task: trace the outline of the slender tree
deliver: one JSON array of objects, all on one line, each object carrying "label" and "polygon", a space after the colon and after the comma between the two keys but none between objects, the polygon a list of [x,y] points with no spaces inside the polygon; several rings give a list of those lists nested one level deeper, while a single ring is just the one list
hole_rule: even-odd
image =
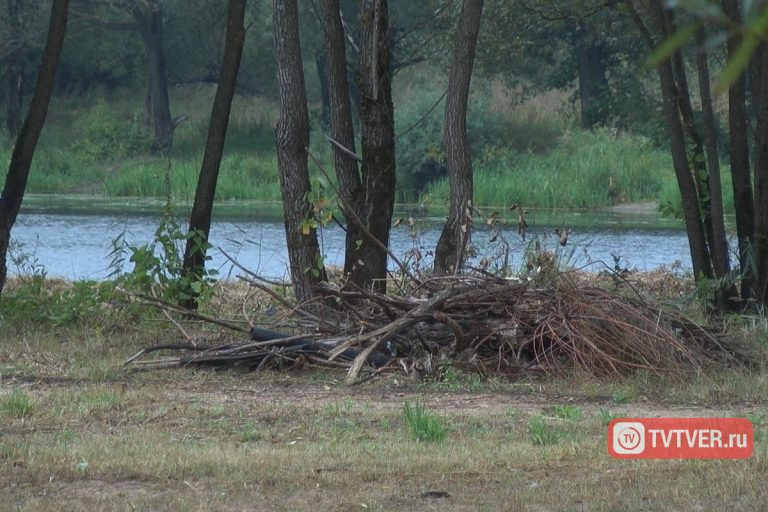
[{"label": "slender tree", "polygon": [[284,211],[284,221],[291,274],[297,300],[302,303],[313,298],[313,286],[326,278],[315,229],[307,222],[312,216],[312,209],[307,197],[311,189],[308,170],[309,120],[300,42],[297,0],[273,0],[274,37],[280,100],[280,114],[276,129],[277,156]]},{"label": "slender tree", "polygon": [[[355,151],[355,141],[347,64],[345,38],[344,30],[339,11],[339,0],[323,0],[320,4],[326,39],[325,41],[327,66],[330,127],[330,135],[333,140],[334,162],[343,211],[346,219],[346,229],[344,275],[353,275],[357,280],[363,276],[359,273],[353,273],[353,269],[357,265],[358,249],[361,243],[368,242],[355,219],[362,220],[364,216],[362,205],[365,198],[357,160],[354,155]],[[364,287],[368,284],[363,281],[356,281],[357,285]]]},{"label": "slender tree", "polygon": [[15,144],[0,201],[0,294],[5,283],[7,272],[6,258],[10,240],[10,234],[21,206],[32,161],[38,139],[44,125],[48,107],[55,83],[55,78],[67,25],[69,0],[53,0],[51,10],[48,34],[34,92],[27,116],[20,130]]},{"label": "slender tree", "polygon": [[[751,297],[754,279],[752,251],[752,241],[754,237],[754,204],[752,183],[750,171],[747,112],[746,103],[746,77],[741,75],[729,85],[728,98],[728,121],[730,145],[730,161],[735,210],[735,219],[738,241],[739,260],[741,275],[741,296],[744,301]],[[738,24],[741,20],[739,0],[723,0],[723,12]],[[727,41],[727,52],[729,60],[733,58],[741,44],[741,37],[737,34],[732,34]]]},{"label": "slender tree", "polygon": [[[670,139],[670,145],[675,173],[681,195],[683,211],[694,273],[697,279],[701,277],[709,278],[713,276],[710,255],[696,180],[690,166],[681,110],[684,100],[680,99],[682,94],[688,94],[688,90],[683,91],[676,79],[673,59],[664,59],[657,64],[662,100],[662,108]],[[631,1],[626,4],[637,27],[652,49],[669,37],[670,33],[668,14],[661,0],[650,0],[648,11],[650,22],[646,21]]]},{"label": "slender tree", "polygon": [[[709,189],[711,199],[710,203],[712,236],[711,250],[714,274],[716,278],[724,278],[730,274],[730,265],[729,250],[725,225],[722,198],[722,189],[716,131],[712,97],[710,86],[709,59],[706,47],[704,30],[700,29],[697,33],[697,65],[703,118],[705,147],[707,153]],[[716,292],[716,300],[718,309],[724,311],[732,308],[733,303],[727,300],[739,295],[734,284],[727,287],[720,287]]]},{"label": "slender tree", "polygon": [[381,246],[366,238],[362,240],[351,272],[353,281],[357,283],[372,283],[375,289],[382,292],[386,290],[387,252],[380,247],[388,246],[394,206],[396,179],[394,116],[391,86],[390,26],[387,0],[362,0],[360,10],[362,32],[360,54],[361,134],[362,177],[365,194],[363,221],[368,232],[380,242]]},{"label": "slender tree", "polygon": [[[182,270],[183,274],[193,282],[202,278],[205,270],[206,246],[210,230],[212,210],[230,115],[232,101],[235,91],[245,37],[244,19],[247,0],[229,0],[227,10],[227,21],[223,61],[218,85],[213,104],[205,150],[190,218],[189,231]],[[188,291],[191,298],[187,301],[187,307],[195,307],[197,292],[193,289]]]},{"label": "slender tree", "polygon": [[444,127],[444,144],[450,184],[450,201],[449,214],[436,247],[434,268],[435,274],[439,275],[458,271],[462,266],[471,230],[472,215],[473,173],[471,155],[466,129],[467,106],[474,59],[484,0],[464,0],[459,19],[446,99]]},{"label": "slender tree", "polygon": [[764,305],[768,302],[768,53],[763,46],[763,51],[754,57],[761,59],[759,67],[761,74],[759,80],[760,88],[757,106],[757,119],[755,131],[755,155],[754,172],[755,200],[755,214],[754,256],[758,279],[758,285],[755,291],[755,297],[758,302]]}]

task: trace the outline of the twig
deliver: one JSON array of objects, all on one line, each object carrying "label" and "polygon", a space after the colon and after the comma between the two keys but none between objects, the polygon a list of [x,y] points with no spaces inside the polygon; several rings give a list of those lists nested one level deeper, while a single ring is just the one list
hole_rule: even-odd
[{"label": "twig", "polygon": [[127,295],[138,299],[145,304],[153,306],[159,309],[164,309],[215,324],[228,329],[246,333],[251,331],[235,323],[222,320],[191,310],[156,297],[154,297],[138,292],[127,290],[121,287],[117,287],[116,291],[123,293]]}]

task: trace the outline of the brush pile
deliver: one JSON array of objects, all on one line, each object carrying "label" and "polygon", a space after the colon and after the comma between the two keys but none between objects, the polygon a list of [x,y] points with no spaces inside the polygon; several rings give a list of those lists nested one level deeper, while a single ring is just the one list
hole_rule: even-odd
[{"label": "brush pile", "polygon": [[[127,362],[136,367],[191,365],[208,366],[247,364],[256,369],[294,363],[308,363],[348,369],[347,382],[356,382],[362,369],[375,374],[386,370],[430,373],[439,357],[448,357],[482,374],[514,375],[527,371],[562,373],[577,369],[594,375],[627,374],[640,369],[661,373],[698,368],[716,360],[730,359],[732,352],[724,345],[725,341],[714,329],[697,324],[675,309],[653,305],[636,296],[629,297],[592,286],[579,285],[561,276],[542,282],[481,274],[429,279],[406,295],[380,294],[325,283],[320,291],[324,299],[316,305],[292,310],[300,322],[292,329],[300,334],[286,334],[253,326],[249,329],[222,322],[216,323],[248,334],[249,340],[204,347],[193,343],[146,348]],[[182,352],[180,356],[146,360],[146,354],[160,350]],[[139,298],[177,314],[190,313],[145,296]]]}]

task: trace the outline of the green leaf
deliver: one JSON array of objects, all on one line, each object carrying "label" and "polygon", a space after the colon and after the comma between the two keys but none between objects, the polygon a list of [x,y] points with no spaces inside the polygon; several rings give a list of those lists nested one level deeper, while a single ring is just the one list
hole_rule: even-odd
[{"label": "green leaf", "polygon": [[693,22],[681,28],[660,44],[652,53],[646,61],[646,67],[653,67],[667,59],[689,40],[693,37],[700,26],[698,22]]},{"label": "green leaf", "polygon": [[768,30],[768,8],[765,8],[758,19],[748,27],[747,32],[744,37],[742,43],[729,60],[725,68],[722,72],[714,89],[715,94],[720,94],[726,91],[730,87],[746,69],[753,55],[763,36]]}]

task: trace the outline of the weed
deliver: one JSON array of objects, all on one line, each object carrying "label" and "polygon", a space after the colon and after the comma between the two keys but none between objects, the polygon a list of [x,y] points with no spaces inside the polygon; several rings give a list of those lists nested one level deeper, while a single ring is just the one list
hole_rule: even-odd
[{"label": "weed", "polygon": [[634,399],[635,395],[634,391],[626,387],[615,390],[612,394],[612,400],[615,404],[619,405],[626,404],[630,402]]},{"label": "weed", "polygon": [[261,439],[261,434],[253,423],[247,423],[241,427],[239,431],[239,438],[241,442],[246,443],[256,441]]},{"label": "weed", "polygon": [[582,412],[580,408],[569,405],[557,405],[552,408],[552,412],[556,418],[572,421],[577,421],[582,417]]},{"label": "weed", "polygon": [[536,416],[529,422],[528,429],[531,442],[535,445],[540,446],[552,445],[557,443],[562,437],[561,433],[545,422],[540,416]]},{"label": "weed", "polygon": [[448,432],[440,418],[426,411],[422,403],[417,401],[412,408],[410,404],[407,400],[403,406],[403,416],[411,432],[413,438],[418,441],[442,442],[446,437]]},{"label": "weed", "polygon": [[30,416],[34,408],[34,403],[30,396],[25,392],[17,388],[0,402],[0,409],[7,415],[13,418],[23,420]]},{"label": "weed", "polygon": [[746,415],[747,419],[753,424],[753,438],[755,443],[760,442],[764,437],[765,432],[766,414],[764,413],[751,413]]}]

